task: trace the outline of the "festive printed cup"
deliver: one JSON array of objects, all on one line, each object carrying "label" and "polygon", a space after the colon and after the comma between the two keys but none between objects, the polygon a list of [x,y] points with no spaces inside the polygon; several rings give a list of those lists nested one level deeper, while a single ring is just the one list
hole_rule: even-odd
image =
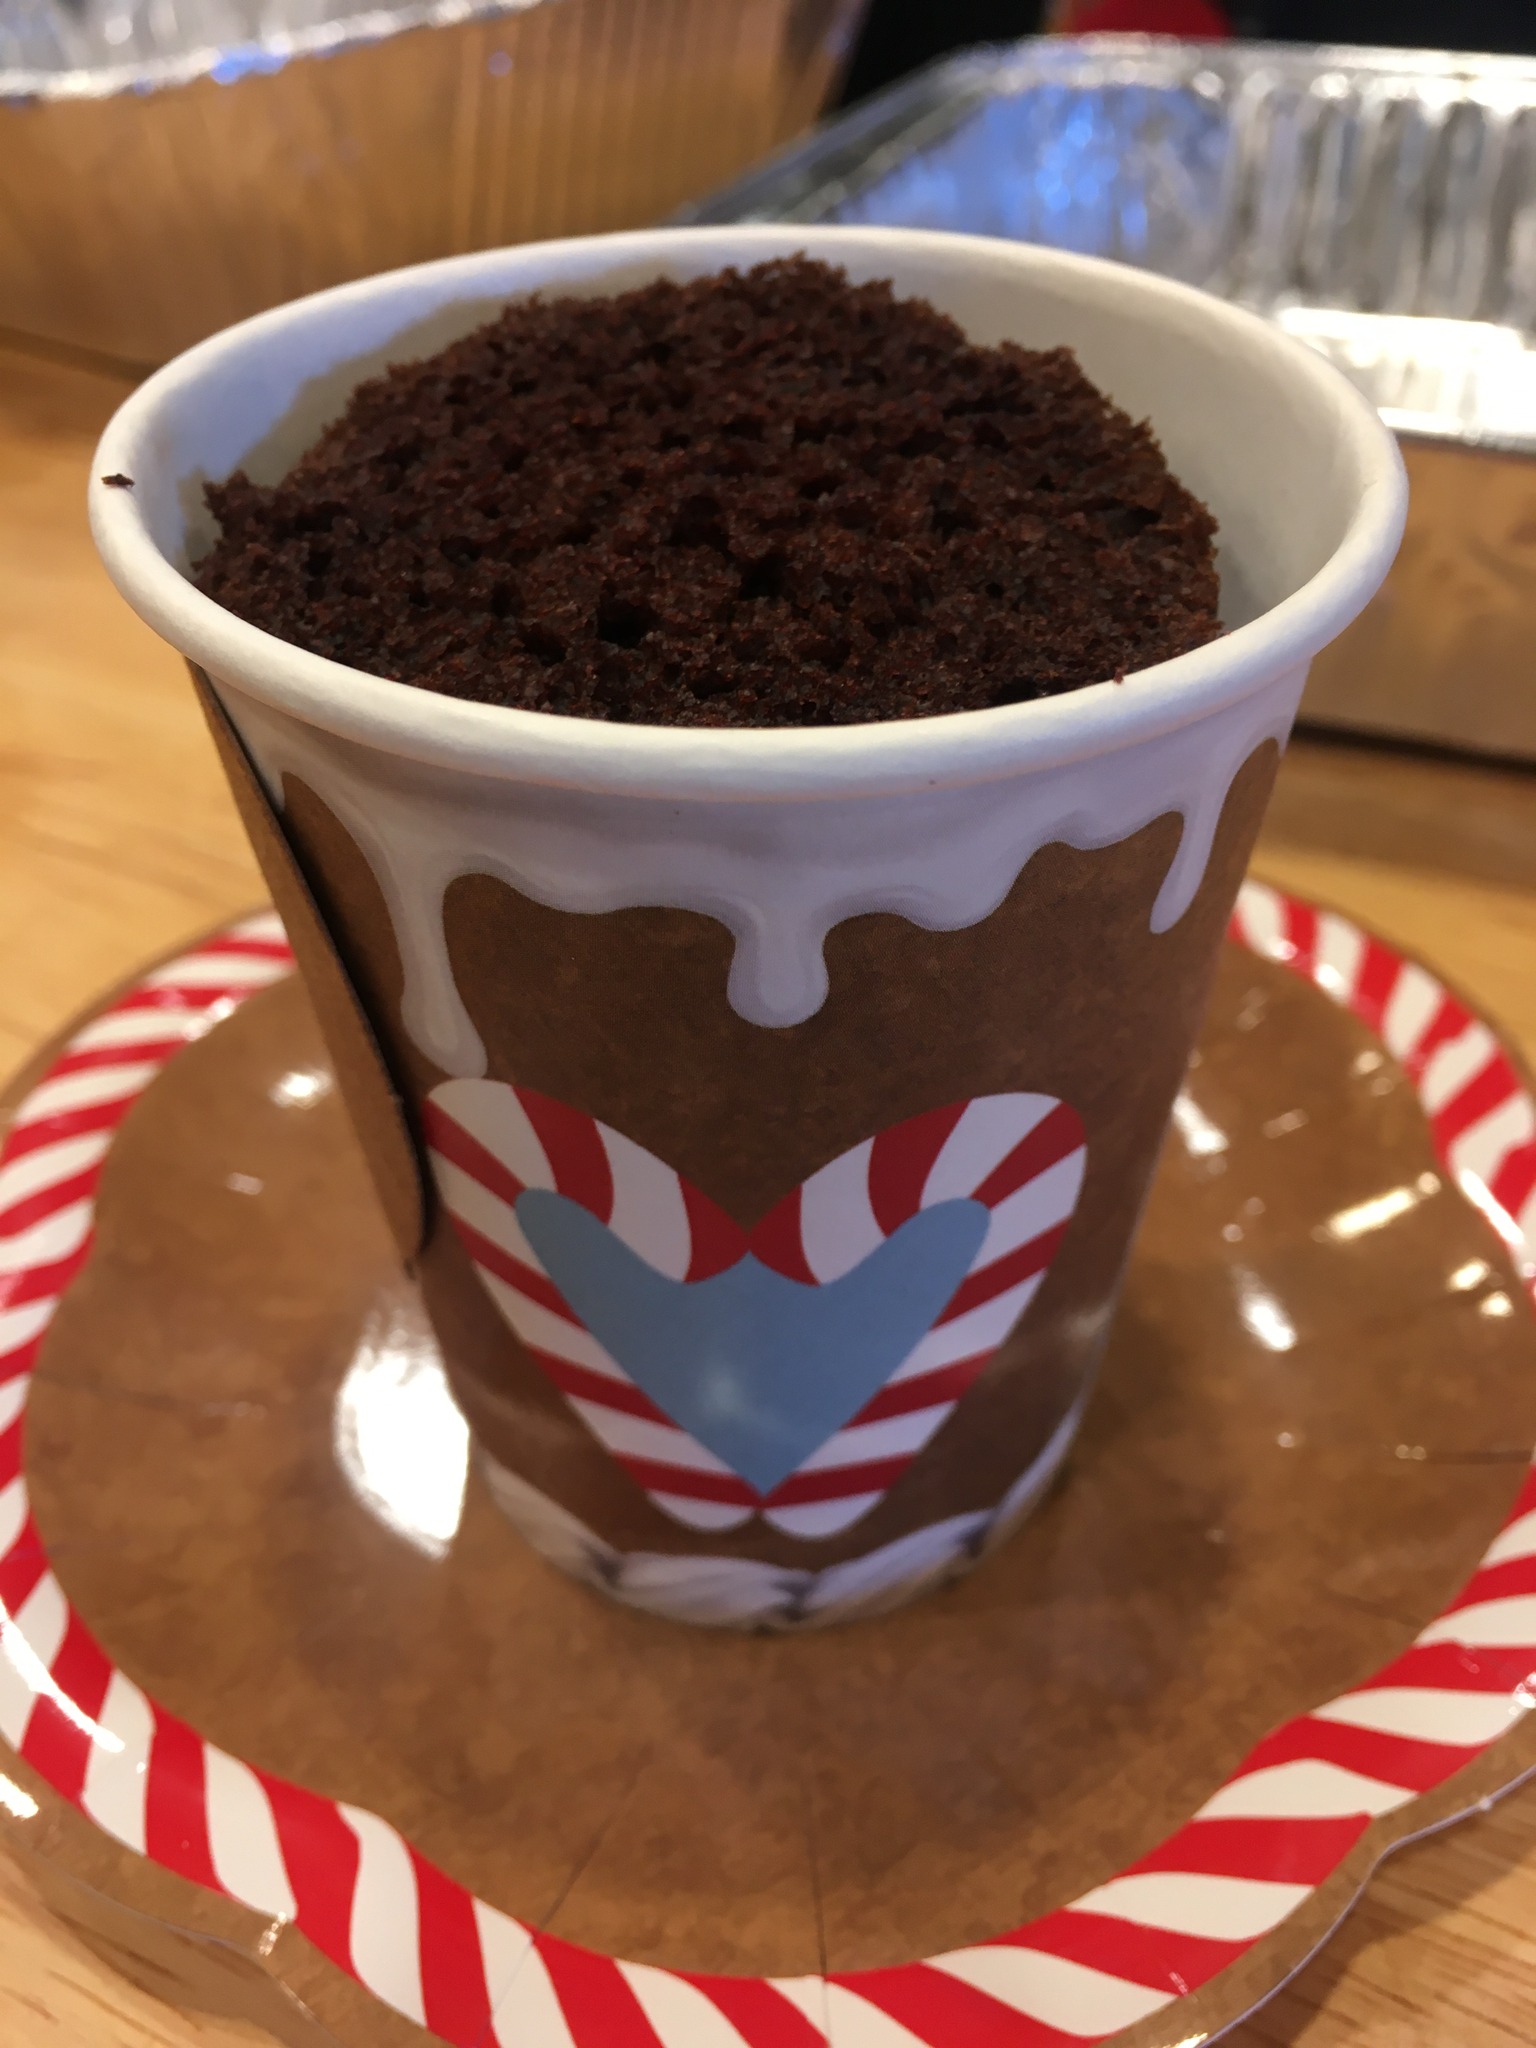
[{"label": "festive printed cup", "polygon": [[[213,338],[150,379],[107,428],[91,493],[97,545],[125,597],[192,662],[237,795],[294,940],[391,1221],[416,1271],[486,1478],[507,1514],[544,1554],[629,1602],[698,1622],[785,1626],[873,1610],[965,1567],[1035,1502],[1073,1439],[1222,935],[1311,657],[1357,614],[1386,573],[1404,518],[1402,466],[1376,414],[1319,358],[1244,312],[1144,273],[1030,247],[919,232],[760,227],[633,234],[512,249],[388,274],[281,308]],[[978,341],[1073,346],[1088,373],[1135,417],[1150,417],[1174,471],[1219,517],[1225,637],[1157,667],[1047,701],[880,726],[770,732],[618,726],[462,703],[347,670],[240,622],[186,580],[211,531],[201,487],[237,467],[277,479],[369,373],[440,348],[520,292],[614,292],[663,274],[685,279],[800,249],[934,302]]]}]

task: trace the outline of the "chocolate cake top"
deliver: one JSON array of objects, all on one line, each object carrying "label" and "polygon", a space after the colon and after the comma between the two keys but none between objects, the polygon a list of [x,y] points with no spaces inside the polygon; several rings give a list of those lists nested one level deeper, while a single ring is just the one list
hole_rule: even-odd
[{"label": "chocolate cake top", "polygon": [[1169,472],[1152,432],[1107,401],[1068,351],[976,346],[931,305],[797,257],[680,285],[662,281],[613,298],[524,299],[446,350],[359,386],[343,415],[277,486],[260,487],[239,472],[207,492],[222,535],[196,571],[199,588],[257,627],[360,670],[488,704],[655,724],[769,726],[856,723],[1010,704],[1113,678],[1200,645],[1219,633],[1212,516]]}]

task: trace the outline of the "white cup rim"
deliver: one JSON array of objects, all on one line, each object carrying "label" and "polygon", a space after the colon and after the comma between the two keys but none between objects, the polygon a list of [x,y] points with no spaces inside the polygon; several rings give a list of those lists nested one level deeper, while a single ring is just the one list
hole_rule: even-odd
[{"label": "white cup rim", "polygon": [[[1185,725],[1261,688],[1279,672],[1305,662],[1355,617],[1382,579],[1401,539],[1407,491],[1397,445],[1373,408],[1325,359],[1252,313],[1146,271],[1031,245],[914,230],[766,225],[648,230],[499,249],[381,274],[283,305],[217,333],[157,371],[127,399],[107,426],[96,452],[88,497],[92,531],[109,575],[134,609],[166,639],[220,681],[337,736],[428,765],[495,778],[672,799],[810,798],[962,786],[1109,752]],[[1233,350],[1257,351],[1315,405],[1324,406],[1359,479],[1358,498],[1338,545],[1316,573],[1276,605],[1215,641],[1128,677],[1006,707],[843,727],[747,729],[622,724],[466,702],[365,673],[304,650],[252,626],[201,593],[153,539],[137,491],[107,486],[108,475],[148,476],[164,420],[229,355],[278,342],[341,301],[362,301],[410,281],[442,286],[441,303],[530,288],[571,254],[611,256],[616,267],[714,243],[723,262],[757,260],[795,248],[834,262],[853,249],[954,254],[957,247],[1043,275],[1069,273],[1119,292],[1130,306],[1160,302],[1221,331]]]}]

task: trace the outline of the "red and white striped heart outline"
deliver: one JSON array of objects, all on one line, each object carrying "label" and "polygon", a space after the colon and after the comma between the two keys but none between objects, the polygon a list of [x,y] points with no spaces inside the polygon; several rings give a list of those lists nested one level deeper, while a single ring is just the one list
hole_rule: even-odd
[{"label": "red and white striped heart outline", "polygon": [[[896,1968],[792,1979],[723,1977],[624,1963],[528,1928],[473,1897],[377,1816],[307,1791],[218,1751],[115,1668],[64,1599],[31,1516],[21,1450],[32,1366],[61,1299],[89,1256],[97,1182],[116,1125],[171,1055],[290,964],[276,919],[258,917],[160,968],[80,1030],[20,1106],[0,1161],[0,1734],[43,1778],[119,1844],[298,1930],[382,2003],[462,2048],[911,2048],[1051,2048],[1103,2041],[1203,1986],[1276,1928],[1332,1874],[1376,1817],[1407,1807],[1478,1757],[1536,1701],[1536,1478],[1529,1479],[1471,1580],[1400,1658],[1362,1685],[1273,1732],[1171,1839],[1093,1892],[993,1940]],[[1309,979],[1374,1029],[1413,1079],[1446,1170],[1502,1238],[1536,1302],[1536,1105],[1494,1033],[1430,974],[1342,917],[1250,883],[1241,895],[1233,935]]]},{"label": "red and white striped heart outline", "polygon": [[[1075,1211],[1087,1161],[1081,1121],[1075,1109],[1051,1096],[1017,1092],[973,1098],[913,1116],[858,1143],[807,1178],[748,1232],[657,1155],[593,1117],[528,1088],[485,1080],[452,1080],[435,1087],[423,1113],[430,1160],[444,1206],[488,1293],[526,1350],[601,1444],[661,1511],[696,1530],[736,1528],[757,1515],[780,1532],[810,1540],[846,1530],[881,1500],[940,1429],[1039,1289]],[[810,1287],[840,1280],[922,1210],[963,1197],[991,1212],[986,1234],[954,1294],[875,1394],[765,1496],[656,1404],[601,1345],[562,1297],[520,1226],[514,1205],[527,1189],[549,1189],[577,1202],[654,1270],[682,1284],[705,1281],[748,1255],[790,1280]]]}]

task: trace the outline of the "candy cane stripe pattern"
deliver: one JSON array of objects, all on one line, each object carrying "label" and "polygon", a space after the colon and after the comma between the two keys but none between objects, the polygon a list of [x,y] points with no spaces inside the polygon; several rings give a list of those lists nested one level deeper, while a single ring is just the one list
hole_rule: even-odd
[{"label": "candy cane stripe pattern", "polygon": [[1289,966],[1361,1018],[1402,1065],[1429,1120],[1435,1147],[1456,1186],[1486,1217],[1511,1253],[1534,1302],[1536,1288],[1536,1108],[1512,1059],[1486,1024],[1421,966],[1405,959],[1340,915],[1297,901],[1266,885],[1248,882],[1239,897],[1231,934],[1255,952]]},{"label": "candy cane stripe pattern", "polygon": [[[434,1088],[424,1120],[437,1185],[460,1238],[507,1323],[596,1438],[663,1512],[697,1530],[733,1529],[759,1514],[772,1528],[809,1540],[839,1532],[866,1514],[924,1450],[1028,1306],[1066,1233],[1081,1190],[1086,1158],[1081,1122],[1072,1107],[1043,1094],[1013,1093],[980,1097],[913,1117],[843,1152],[745,1231],[666,1163],[612,1127],[535,1091],[492,1081],[458,1080]],[[815,1332],[802,1311],[818,1299],[828,1305],[899,1236],[913,1257],[913,1219],[943,1209],[961,1225],[973,1214],[972,1243],[921,1321],[869,1389],[857,1380],[839,1423],[817,1434],[812,1418],[790,1417],[789,1430],[816,1437],[787,1470],[768,1481],[731,1463],[732,1432],[687,1427],[679,1401],[704,1409],[703,1377],[711,1373],[737,1411],[770,1405]],[[628,1292],[609,1313],[620,1334],[606,1345],[533,1242],[532,1190],[573,1202],[670,1289]],[[750,1270],[762,1279],[707,1329],[692,1387],[626,1349],[635,1322],[679,1309],[673,1341],[683,1352],[693,1337],[679,1291]],[[777,1355],[746,1361],[739,1379],[719,1360],[741,1333],[754,1345],[779,1310],[788,1321]],[[841,1349],[828,1347],[824,1380],[841,1369],[851,1340],[845,1325]],[[588,1245],[587,1261],[612,1259],[601,1243]],[[866,1380],[881,1358],[858,1361]]]},{"label": "candy cane stripe pattern", "polygon": [[[382,1819],[256,1769],[214,1748],[117,1669],[68,1605],[30,1515],[22,1441],[31,1371],[62,1294],[89,1255],[98,1180],[116,1126],[167,1059],[291,964],[275,918],[254,919],[155,973],[78,1032],[19,1108],[0,1161],[0,1734],[44,1780],[122,1846],[255,1911],[275,1934],[286,1924],[393,2010],[453,2048],[1039,2048],[1105,2042],[1167,2010],[1173,2039],[1179,2001],[1240,1959],[1327,1880],[1375,1821],[1411,1807],[1498,1740],[1536,1701],[1536,1474],[1531,1475],[1471,1580],[1394,1662],[1358,1687],[1273,1731],[1173,1837],[1089,1893],[996,1938],[900,1967],[790,1979],[711,1976],[619,1961],[522,1925],[430,1863]],[[1517,1070],[1487,1028],[1429,974],[1342,918],[1249,884],[1239,902],[1234,936],[1309,979],[1380,1034],[1418,1086],[1445,1170],[1501,1236],[1528,1285],[1536,1285],[1536,1116]],[[873,1222],[818,1224],[816,1177],[801,1191],[799,1220],[775,1244],[796,1245],[813,1275],[836,1271],[879,1231],[993,1172],[975,1124],[942,1111],[926,1132],[902,1126],[904,1173],[863,1177]],[[593,1149],[578,1133],[571,1168],[588,1194],[612,1176],[611,1214],[645,1213],[650,1259],[675,1277],[728,1269],[742,1242],[678,1183],[670,1200],[648,1154]],[[1019,1185],[1017,1159],[994,1188],[993,1220]],[[536,1133],[545,1167],[565,1149],[547,1121]],[[860,1186],[850,1153],[832,1165]]]}]

